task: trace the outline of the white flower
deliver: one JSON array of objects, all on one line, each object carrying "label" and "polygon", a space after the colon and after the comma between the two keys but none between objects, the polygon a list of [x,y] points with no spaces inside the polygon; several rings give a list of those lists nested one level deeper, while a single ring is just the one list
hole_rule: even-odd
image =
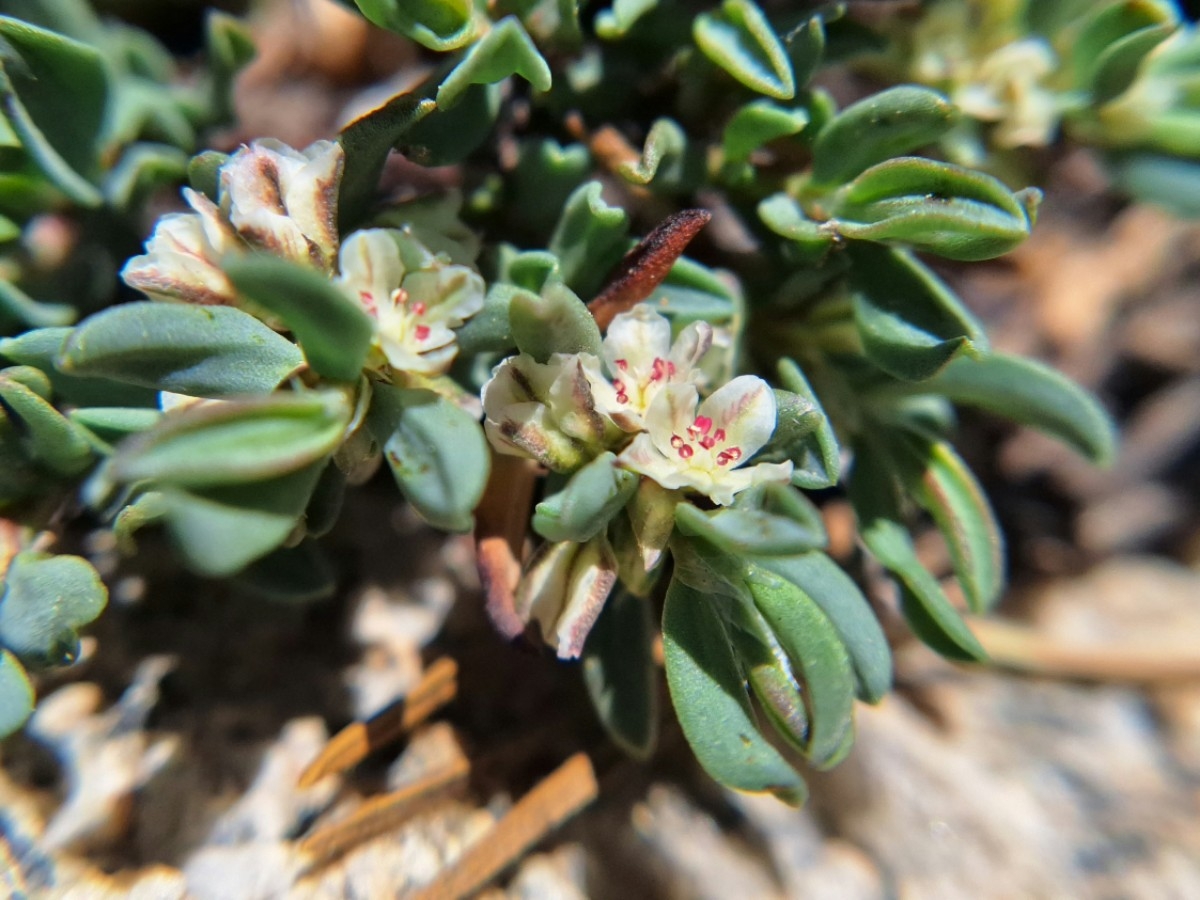
[{"label": "white flower", "polygon": [[369,229],[356,232],[347,239],[339,255],[339,275],[336,281],[376,322],[376,347],[388,366],[395,370],[431,375],[446,371],[458,351],[454,329],[482,308],[485,288],[482,278],[468,267],[446,264],[426,251],[414,253],[422,267],[413,272],[403,259],[394,232],[381,229]]},{"label": "white flower", "polygon": [[515,611],[523,622],[538,621],[545,642],[555,647],[558,657],[564,659],[578,658],[582,653],[586,639],[617,579],[616,562],[606,537],[601,535],[585,543],[565,542],[546,544],[531,561],[516,590]]},{"label": "white flower", "polygon": [[651,402],[661,388],[670,383],[699,382],[703,377],[698,365],[713,343],[713,328],[706,322],[694,322],[684,328],[672,344],[670,322],[646,304],[639,304],[630,311],[616,316],[610,324],[602,344],[604,361],[626,420],[622,425],[629,431],[641,430],[643,417]]},{"label": "white flower", "polygon": [[155,299],[173,300],[205,305],[230,305],[236,300],[236,290],[220,267],[220,260],[226,254],[240,248],[241,242],[213,203],[201,194],[185,187],[182,194],[194,213],[169,213],[160,219],[146,245],[147,253],[129,260],[120,274],[127,284]]},{"label": "white flower", "polygon": [[647,432],[638,435],[617,460],[628,469],[650,477],[665,488],[697,490],[721,506],[732,504],[734,494],[760,483],[790,481],[792,463],[762,464],[741,468],[769,439],[776,428],[777,413],[774,395],[765,381],[754,376],[740,376],[727,383],[702,402],[693,384],[669,384],[655,395],[646,414]]},{"label": "white flower", "polygon": [[338,241],[336,217],[339,186],[344,164],[342,145],[332,141],[319,141],[300,152],[274,140],[264,139],[237,150],[220,169],[219,183],[221,207],[238,233],[253,246],[296,261],[312,265],[326,272],[331,271],[337,251]]},{"label": "white flower", "polygon": [[613,444],[626,436],[612,417],[622,409],[612,385],[601,374],[599,361],[592,353],[555,354],[544,364],[524,354],[506,359],[496,369],[482,391],[486,433],[493,446],[501,453],[533,458],[550,469],[562,472],[573,471]]},{"label": "white flower", "polygon": [[968,114],[983,121],[997,123],[992,137],[998,145],[1006,147],[1031,146],[1047,146],[1053,139],[1061,115],[1054,93],[1045,86],[1044,81],[1058,70],[1058,61],[1052,49],[1044,40],[1031,38],[1010,43],[990,53],[966,79],[964,84],[953,93],[954,102]]},{"label": "white flower", "polygon": [[266,139],[236,151],[219,171],[219,205],[187,187],[182,194],[193,212],[168,214],[160,218],[146,246],[146,254],[130,259],[121,274],[126,283],[153,298],[207,305],[232,305],[238,294],[220,266],[223,257],[251,249],[261,249],[330,272],[337,251],[336,206],[343,161],[341,145],[323,140],[300,152]]}]

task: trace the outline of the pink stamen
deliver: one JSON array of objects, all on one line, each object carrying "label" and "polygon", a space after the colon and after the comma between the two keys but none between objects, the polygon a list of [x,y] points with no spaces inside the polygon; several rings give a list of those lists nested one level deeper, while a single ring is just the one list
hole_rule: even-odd
[{"label": "pink stamen", "polygon": [[718,465],[723,466],[727,465],[732,462],[736,462],[741,459],[742,453],[740,448],[733,447],[718,454],[716,460]]},{"label": "pink stamen", "polygon": [[719,428],[714,434],[713,437],[717,442],[724,442],[726,439],[726,433],[724,429]]},{"label": "pink stamen", "polygon": [[667,362],[667,371],[668,377],[673,377],[676,373],[676,365],[672,362]]},{"label": "pink stamen", "polygon": [[693,456],[694,452],[693,448],[689,444],[684,444],[678,448],[679,456],[684,459],[689,459]]},{"label": "pink stamen", "polygon": [[376,302],[372,294],[367,291],[359,291],[360,302],[365,310],[374,316],[377,310]]},{"label": "pink stamen", "polygon": [[692,425],[688,427],[688,433],[694,437],[700,435],[707,435],[711,428],[713,423],[711,418],[703,416],[699,416],[694,421]]},{"label": "pink stamen", "polygon": [[676,434],[672,435],[670,443],[673,448],[679,448],[683,446],[685,442],[683,438]]},{"label": "pink stamen", "polygon": [[653,361],[651,375],[649,380],[653,382],[661,380],[667,375],[667,363],[661,358],[656,357]]},{"label": "pink stamen", "polygon": [[413,306],[412,311],[415,316],[421,316],[425,314],[427,310],[426,304],[422,302],[418,302]]},{"label": "pink stamen", "polygon": [[431,330],[429,326],[425,325],[418,325],[415,330],[415,336],[418,341],[424,341],[429,337]]},{"label": "pink stamen", "polygon": [[623,372],[627,370],[628,366],[627,360],[623,359],[617,359],[615,362],[616,366],[619,370]]},{"label": "pink stamen", "polygon": [[703,448],[710,450],[715,446],[717,442],[715,438],[711,436],[706,436],[701,438],[700,443]]}]

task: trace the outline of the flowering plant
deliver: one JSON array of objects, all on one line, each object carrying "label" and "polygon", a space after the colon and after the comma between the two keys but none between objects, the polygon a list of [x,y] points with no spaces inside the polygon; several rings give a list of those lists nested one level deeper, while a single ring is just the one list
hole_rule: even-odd
[{"label": "flowering plant", "polygon": [[[34,703],[29,671],[73,658],[77,632],[104,608],[104,586],[82,558],[50,555],[37,533],[63,521],[45,509],[87,508],[129,553],[151,525],[166,531],[187,568],[270,595],[316,600],[337,586],[321,542],[353,488],[384,468],[417,514],[437,529],[472,534],[488,611],[502,635],[542,642],[581,665],[599,716],[622,748],[649,755],[659,725],[656,642],[677,721],[704,768],[722,784],[803,800],[797,757],[824,768],[850,752],[854,701],[877,702],[891,687],[891,651],[876,609],[890,607],[920,639],[952,659],[980,661],[986,656],[963,616],[984,613],[1004,590],[1003,540],[982,490],[952,444],[957,406],[975,406],[1048,432],[1101,463],[1112,455],[1112,428],[1096,401],[1044,365],[991,350],[980,321],[924,259],[970,262],[1001,256],[1030,236],[1041,194],[1006,184],[961,150],[963,129],[988,132],[1000,147],[1050,140],[1060,122],[1107,122],[1144,77],[1175,85],[1174,39],[1154,31],[1163,48],[1103,63],[1077,50],[1093,94],[1055,93],[1046,46],[1022,31],[1075,27],[1075,18],[1009,11],[1002,37],[931,59],[925,34],[964,4],[933,3],[924,22],[893,37],[900,59],[854,61],[935,85],[899,83],[840,108],[813,76],[863,28],[836,8],[806,14],[734,0],[697,12],[670,0],[612,4],[587,20],[572,3],[356,2],[365,18],[445,57],[426,79],[304,150],[266,139],[196,155],[148,187],[180,184],[184,209],[144,223],[145,252],[123,260],[123,283],[146,298],[46,312],[8,284],[4,302],[21,311],[0,341],[0,502],[20,533],[0,600],[0,733],[18,729]],[[141,205],[113,192],[112,147],[136,146],[137,130],[114,139],[119,84],[95,93],[86,155],[52,128],[61,98],[40,92],[28,72],[59,70],[81,90],[107,67],[88,34],[62,35],[54,24],[0,17],[16,179],[52,187],[67,219],[98,207],[136,217]],[[844,496],[853,507],[862,548],[890,577],[891,595],[867,597],[865,580],[830,557],[822,505]],[[463,188],[383,196],[379,178],[394,151],[421,167],[454,166]],[[916,555],[910,529],[924,518],[941,532],[964,603],[954,602]],[[225,87],[247,53],[226,24],[213,28],[213,82]],[[44,209],[1,207],[14,239],[31,240]],[[1149,28],[1180,28],[1154,4],[1144,4]],[[628,106],[630,84],[655,102]],[[227,99],[186,134],[218,120]]]}]

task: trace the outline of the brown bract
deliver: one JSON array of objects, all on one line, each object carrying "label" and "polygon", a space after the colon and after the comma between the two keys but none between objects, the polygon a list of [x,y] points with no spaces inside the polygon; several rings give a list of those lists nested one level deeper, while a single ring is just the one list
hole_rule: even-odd
[{"label": "brown bract", "polygon": [[700,209],[687,209],[669,216],[640,241],[619,263],[604,289],[587,306],[603,332],[617,315],[628,311],[647,298],[666,277],[689,243],[712,218],[711,212]]}]

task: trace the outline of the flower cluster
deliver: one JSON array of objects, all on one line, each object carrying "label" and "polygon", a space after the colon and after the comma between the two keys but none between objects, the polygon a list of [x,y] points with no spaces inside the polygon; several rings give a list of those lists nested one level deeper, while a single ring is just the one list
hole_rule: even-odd
[{"label": "flower cluster", "polygon": [[387,376],[401,371],[426,376],[445,373],[457,353],[454,330],[482,308],[485,286],[477,272],[432,253],[407,232],[390,229],[366,229],[352,233],[340,247],[335,211],[345,156],[339,143],[322,140],[299,152],[275,141],[262,140],[235,152],[219,171],[217,203],[197,191],[185,188],[183,195],[192,212],[162,216],[146,246],[146,254],[131,259],[121,273],[126,283],[153,298],[207,305],[237,305],[237,292],[222,268],[222,261],[233,254],[262,251],[313,268],[333,278],[334,282],[375,321],[376,331],[369,368]]},{"label": "flower cluster", "polygon": [[532,458],[553,471],[572,472],[606,449],[618,453],[618,465],[653,479],[666,489],[698,491],[719,505],[730,505],[736,493],[763,482],[787,482],[791,473],[791,463],[744,465],[772,436],[777,421],[774,394],[762,379],[752,376],[737,377],[700,401],[704,378],[700,363],[712,345],[713,327],[701,321],[687,325],[672,342],[670,321],[643,304],[614,319],[602,344],[603,366],[591,353],[555,354],[544,364],[522,354],[503,361],[483,390],[485,428],[497,451]]},{"label": "flower cluster", "polygon": [[522,353],[501,363],[483,389],[485,428],[494,447],[500,452],[531,458],[557,473],[571,473],[602,464],[605,455],[615,467],[646,478],[628,499],[632,564],[624,570],[604,526],[585,541],[547,542],[527,565],[512,601],[515,628],[537,621],[544,638],[563,659],[580,656],[586,638],[620,574],[639,582],[657,567],[673,527],[675,505],[692,491],[723,507],[733,503],[735,495],[757,484],[789,482],[793,463],[748,463],[768,441],[776,428],[777,411],[774,392],[756,376],[736,377],[701,400],[701,389],[707,387],[703,360],[713,346],[713,328],[703,321],[686,325],[673,342],[670,321],[644,304],[614,318],[600,347],[602,360],[588,353],[554,354],[543,364]]}]

